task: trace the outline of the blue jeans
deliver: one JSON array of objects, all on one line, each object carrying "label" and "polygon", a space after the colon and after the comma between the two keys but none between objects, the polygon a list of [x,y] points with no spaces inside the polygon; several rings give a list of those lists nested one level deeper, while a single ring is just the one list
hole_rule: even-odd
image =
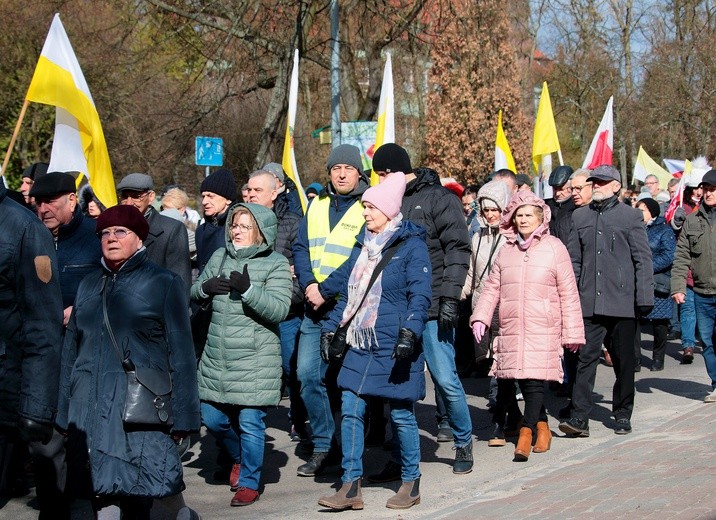
[{"label": "blue jeans", "polygon": [[692,289],[687,286],[685,298],[685,303],[680,305],[681,336],[682,346],[685,348],[689,347],[694,348],[696,341],[696,314],[694,306],[694,293]]},{"label": "blue jeans", "polygon": [[472,442],[472,424],[464,390],[457,373],[455,362],[455,353],[453,345],[454,337],[454,329],[448,333],[439,332],[437,320],[430,320],[426,324],[423,334],[423,348],[426,362],[436,389],[441,395],[446,405],[450,427],[452,428],[456,447],[464,447]]},{"label": "blue jeans", "polygon": [[[364,448],[364,422],[366,407],[366,398],[345,389],[342,393],[342,412],[341,431],[343,482],[352,482],[362,477],[363,473],[362,459]],[[416,480],[420,477],[419,465],[420,459],[420,443],[418,427],[414,412],[414,403],[410,401],[388,399],[393,429],[396,433],[400,451],[401,471],[401,479],[404,483]]]},{"label": "blue jeans", "polygon": [[301,323],[298,347],[297,366],[297,373],[301,387],[300,391],[310,422],[314,447],[314,452],[328,452],[335,432],[335,424],[326,387],[326,375],[329,365],[320,358],[320,339],[321,327],[320,322],[314,322],[310,317],[305,317]]},{"label": "blue jeans", "polygon": [[239,486],[255,490],[259,490],[259,485],[264,454],[265,436],[265,428],[264,419],[267,411],[262,407],[250,407],[201,401],[201,408],[202,421],[210,432],[222,443],[235,463],[241,463]]},{"label": "blue jeans", "polygon": [[716,295],[704,296],[694,293],[694,300],[697,324],[702,343],[703,351],[703,356],[708,375],[711,379],[712,389],[716,389],[716,354],[714,351],[713,339],[714,335],[714,327],[716,323]]},{"label": "blue jeans", "polygon": [[297,365],[298,341],[301,322],[301,317],[295,316],[285,320],[279,324],[282,361],[283,379],[289,390],[289,418],[293,424],[297,425],[297,429],[301,432],[305,429],[306,411],[300,396],[300,386],[297,375]]}]

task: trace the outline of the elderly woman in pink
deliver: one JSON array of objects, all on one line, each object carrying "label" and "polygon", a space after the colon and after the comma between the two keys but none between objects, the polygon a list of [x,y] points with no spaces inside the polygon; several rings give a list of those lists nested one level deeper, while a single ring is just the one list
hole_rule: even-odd
[{"label": "elderly woman in pink", "polygon": [[[525,400],[524,418],[514,455],[514,461],[526,461],[531,451],[539,453],[549,450],[552,436],[543,404],[545,381],[563,381],[562,363],[563,347],[575,351],[585,342],[580,300],[569,254],[560,240],[549,234],[550,208],[532,192],[517,192],[501,216],[500,231],[506,237],[506,243],[499,251],[470,320],[476,340],[480,342],[499,300],[499,322],[500,332],[494,345],[495,373],[499,385],[511,386],[517,380]],[[536,435],[533,451],[531,445]]]}]

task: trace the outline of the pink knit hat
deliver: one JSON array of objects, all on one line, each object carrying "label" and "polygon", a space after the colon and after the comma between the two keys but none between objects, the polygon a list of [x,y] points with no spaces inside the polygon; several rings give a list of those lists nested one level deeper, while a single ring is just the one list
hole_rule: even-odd
[{"label": "pink knit hat", "polygon": [[388,175],[383,182],[366,190],[362,197],[362,201],[370,203],[378,209],[391,220],[395,218],[400,213],[402,201],[406,186],[405,174],[401,172],[396,172]]}]

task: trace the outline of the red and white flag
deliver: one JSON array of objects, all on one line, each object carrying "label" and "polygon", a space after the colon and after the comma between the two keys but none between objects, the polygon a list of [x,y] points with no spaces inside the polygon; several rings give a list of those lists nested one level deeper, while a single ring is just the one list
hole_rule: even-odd
[{"label": "red and white flag", "polygon": [[613,121],[613,97],[610,97],[602,119],[586,156],[582,167],[590,170],[602,165],[612,165],[614,128]]}]

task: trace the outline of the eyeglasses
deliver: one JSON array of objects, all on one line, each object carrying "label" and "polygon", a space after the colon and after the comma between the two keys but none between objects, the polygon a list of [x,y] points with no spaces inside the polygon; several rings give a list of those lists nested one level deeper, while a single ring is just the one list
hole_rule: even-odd
[{"label": "eyeglasses", "polygon": [[108,240],[113,234],[119,241],[125,238],[133,231],[124,229],[119,229],[114,231],[108,230],[103,230],[99,235],[102,240]]},{"label": "eyeglasses", "polygon": [[654,185],[658,184],[658,181],[648,181],[650,182],[645,182],[645,185]]},{"label": "eyeglasses", "polygon": [[247,232],[253,229],[252,225],[239,224],[237,225],[233,225],[229,228],[233,231],[236,231],[237,229],[243,232]]},{"label": "eyeglasses", "polygon": [[591,183],[587,183],[587,184],[580,186],[573,186],[569,189],[573,192],[579,192],[585,188],[585,187],[590,186],[593,184]]},{"label": "eyeglasses", "polygon": [[142,192],[132,191],[122,191],[119,197],[123,200],[127,200],[129,199],[137,201],[141,201],[149,195],[149,191]]}]

